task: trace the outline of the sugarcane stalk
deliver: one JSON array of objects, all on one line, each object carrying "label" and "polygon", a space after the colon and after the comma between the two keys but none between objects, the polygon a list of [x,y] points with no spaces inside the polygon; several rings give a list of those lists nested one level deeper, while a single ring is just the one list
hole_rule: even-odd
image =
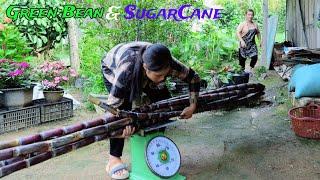
[{"label": "sugarcane stalk", "polygon": [[107,133],[112,130],[128,125],[132,123],[132,119],[128,118],[125,118],[114,122],[103,125],[98,126],[91,128],[86,129],[64,136],[54,139],[35,143],[26,145],[17,146],[17,147],[0,150],[0,160],[4,160],[36,152],[41,152],[56,148],[88,137],[105,133]]},{"label": "sugarcane stalk", "polygon": [[99,106],[105,110],[113,114],[118,117],[125,118],[130,118],[142,120],[146,119],[157,118],[164,118],[164,116],[170,116],[168,117],[175,116],[173,115],[180,113],[178,112],[170,112],[161,114],[157,113],[141,113],[137,112],[127,111],[116,109],[104,102],[103,102],[96,98],[92,97],[91,96],[89,100],[93,103]]},{"label": "sugarcane stalk", "polygon": [[2,167],[0,167],[0,178],[8,175],[14,172],[40,163],[50,159],[67,153],[72,151],[89,145],[95,142],[103,140],[109,138],[118,136],[122,134],[123,128],[116,131],[114,131],[110,134],[107,133],[90,137],[88,137],[72,143],[64,145],[64,146],[44,152],[40,154],[26,159],[22,159],[18,161],[14,162],[10,162],[10,163]]},{"label": "sugarcane stalk", "polygon": [[[214,99],[220,96],[225,96],[223,97],[230,96],[231,96],[235,94],[240,93],[244,91],[245,92],[249,92],[249,93],[258,91],[262,91],[262,90],[254,88],[249,88],[247,89],[243,89],[239,90],[235,89],[236,90],[231,90],[224,92],[219,92],[207,94],[200,95],[198,98],[199,101],[204,100],[208,101],[212,99]],[[164,106],[168,104],[171,105],[171,104],[180,103],[180,104],[187,103],[189,99],[187,98],[189,97],[185,97],[183,98],[182,98],[170,101],[158,102],[152,104],[152,105],[157,106]]]},{"label": "sugarcane stalk", "polygon": [[[54,139],[35,143],[26,145],[18,146],[14,148],[10,148],[2,150],[0,150],[0,160],[10,159],[11,158],[36,152],[42,152],[50,150],[48,149],[56,148],[75,141],[88,137],[99,134],[105,133],[113,129],[125,126],[130,124],[134,121],[133,120],[129,118],[125,118],[114,122],[99,126],[98,126],[80,131]],[[174,117],[182,113],[180,112],[164,112],[160,113],[142,113],[150,115],[150,119],[154,119],[152,120],[157,121],[160,119],[168,119],[172,117]]]},{"label": "sugarcane stalk", "polygon": [[20,157],[16,157],[9,159],[1,161],[0,162],[0,168],[7,165],[20,161],[24,159],[25,159],[25,157],[19,156]]},{"label": "sugarcane stalk", "polygon": [[[41,158],[46,157],[49,159],[54,157],[58,155],[64,154],[71,151],[79,148],[90,144],[94,142],[100,141],[107,138],[117,137],[121,135],[125,126],[126,125],[122,125],[119,129],[105,133],[100,135],[90,136],[83,139],[79,140],[78,141],[66,144],[57,148],[49,149],[46,150],[33,156],[29,156],[26,161],[29,166],[35,164],[31,162],[35,162],[39,163],[42,162],[48,159],[43,159]],[[2,171],[3,175],[8,175],[8,172],[11,172],[10,169],[18,169],[19,171],[19,167],[24,168],[26,167],[20,165],[22,164],[18,161],[25,161],[24,157],[20,156],[18,156],[4,161],[8,161],[2,166],[0,166],[0,176]],[[154,119],[147,121],[143,121],[143,126],[140,126],[140,128],[144,127],[147,127],[159,122],[158,120]],[[54,156],[47,156],[48,152],[52,152]],[[139,127],[136,126],[136,131],[138,131]],[[1,169],[1,167],[5,168]],[[16,165],[11,165],[14,164]]]},{"label": "sugarcane stalk", "polygon": [[[243,85],[237,85],[230,88],[228,87],[220,89],[221,90],[222,90],[228,89],[228,91],[219,91],[214,93],[208,94],[210,93],[201,93],[199,96],[198,101],[200,102],[204,100],[207,101],[213,99],[211,98],[215,98],[220,95],[225,95],[225,96],[229,95],[230,97],[231,93],[245,91],[249,89],[250,89],[254,91],[262,91],[264,90],[264,86],[261,84],[251,84],[247,89],[242,88],[244,87],[246,87],[245,84],[241,84]],[[188,103],[188,98],[189,97],[185,96],[180,98],[170,100],[170,99],[165,100],[156,102],[149,105],[144,106],[138,109],[135,110],[141,112],[152,111],[170,105],[175,105]],[[241,88],[237,88],[239,87],[243,87]]]},{"label": "sugarcane stalk", "polygon": [[[207,94],[199,96],[198,100],[198,104],[205,104],[211,102],[209,101],[218,100],[227,97],[233,96],[237,94],[243,94],[243,93],[247,94],[257,92],[258,90],[250,88],[251,89],[241,90],[235,90],[227,92],[222,92],[211,94]],[[189,99],[187,98],[181,98],[183,99],[179,99],[171,101],[157,103],[153,103],[149,105],[144,106],[139,109],[140,112],[144,112],[155,111],[161,109],[168,108],[168,106],[171,110],[176,109],[171,107],[178,106],[185,105],[185,106],[189,104]]]},{"label": "sugarcane stalk", "polygon": [[[238,94],[246,95],[247,94],[257,92],[256,90],[251,89],[248,90],[239,91],[225,92],[219,93],[211,95],[207,95],[206,97],[202,98],[201,97],[199,101],[200,106],[202,104],[208,104],[213,100],[217,100],[229,97]],[[181,99],[183,100],[177,100],[174,102],[160,104],[154,104],[143,107],[145,109],[140,111],[153,111],[157,109],[170,108],[171,110],[175,109],[174,106],[182,106],[187,107],[188,105],[187,101],[189,100]],[[128,117],[136,119],[144,119],[157,118],[159,117],[157,113],[146,113],[142,112],[142,113],[129,111],[125,111],[121,110],[118,115],[121,117]],[[176,114],[182,113],[179,111],[173,111],[169,113]],[[162,114],[165,115],[165,114],[166,113]],[[170,116],[172,115],[167,115]]]},{"label": "sugarcane stalk", "polygon": [[223,108],[232,108],[240,106],[238,105],[243,105],[248,104],[249,101],[254,101],[258,99],[258,97],[260,97],[265,93],[263,92],[258,92],[250,94],[249,94],[244,97],[240,98],[235,96],[236,97],[232,97],[228,98],[231,100],[220,100],[222,101],[212,103],[207,106],[203,106],[199,108],[197,112],[202,112],[210,110],[215,110]]},{"label": "sugarcane stalk", "polygon": [[[225,97],[225,98],[209,102],[205,103],[198,103],[197,108],[197,113],[206,111],[211,110],[215,110],[221,108],[230,108],[232,105],[237,104],[238,104],[237,101],[241,98],[257,92],[251,91],[253,92],[248,93],[244,92],[238,94],[234,96],[229,97]],[[160,109],[155,110],[155,112],[175,111],[179,111],[184,109],[186,106],[186,105],[184,106],[172,106]],[[260,96],[262,95],[264,94],[260,94]]]},{"label": "sugarcane stalk", "polygon": [[[218,103],[226,102],[232,100],[236,100],[236,98],[239,98],[251,93],[258,92],[264,89],[264,85],[259,84],[255,86],[259,88],[256,89],[244,89],[240,91],[238,90],[234,90],[230,92],[223,92],[212,94],[206,94],[199,98],[200,103],[200,108],[202,104],[209,105],[212,103],[217,104],[213,101],[213,102],[210,101],[215,100],[219,102]],[[110,106],[105,104],[104,102],[96,101],[97,105],[98,105],[103,108],[106,107],[107,112],[109,109],[111,112],[116,112],[116,115],[123,118],[127,117],[135,119],[144,120],[153,118],[158,119],[166,117],[172,117],[177,116],[181,114],[181,111],[161,112],[151,113],[127,111],[110,108]],[[150,105],[144,106],[144,110],[140,110],[143,111],[154,111],[155,109],[159,109],[170,108],[170,110],[177,109],[181,109],[185,107],[186,107],[187,103],[186,104],[187,99],[179,99],[174,101],[168,102],[158,103],[154,103]],[[246,87],[244,83],[242,86],[234,86],[234,88],[239,87]],[[229,97],[234,97],[231,99],[227,98]],[[173,106],[179,106],[178,108]],[[226,100],[222,99],[226,98]],[[180,105],[184,105],[184,107],[182,106]],[[253,83],[252,86],[254,85]]]},{"label": "sugarcane stalk", "polygon": [[[263,90],[265,86],[259,83],[258,84],[252,83],[246,83],[242,84],[232,85],[216,89],[212,90],[203,91],[199,93],[199,96],[206,94],[216,93],[221,92],[225,92],[229,91],[238,90],[249,88],[256,88],[262,90]],[[184,95],[182,95],[170,98],[163,100],[158,101],[155,103],[165,102],[174,100],[188,97],[190,95],[186,94]]]},{"label": "sugarcane stalk", "polygon": [[89,101],[101,107],[105,110],[117,116],[118,116],[119,110],[114,108],[106,103],[103,102],[99,100],[100,99],[94,97],[90,95],[89,97]]},{"label": "sugarcane stalk", "polygon": [[[91,97],[90,101],[119,117],[126,118],[124,117],[129,117],[135,119],[144,119],[159,118],[158,113],[146,113],[146,111],[154,111],[155,109],[159,109],[172,106],[177,106],[183,104],[183,105],[187,104],[187,100],[186,98],[178,99],[177,100],[158,103],[154,103],[150,105],[145,106],[139,110],[141,112],[127,111],[116,109],[105,103],[96,98]],[[199,97],[199,101],[205,101],[202,103],[209,103],[208,101],[212,100],[213,99],[217,99],[231,96],[234,94],[238,94],[242,93],[242,94],[254,92],[264,90],[264,86],[261,84],[243,84],[239,85],[236,85],[224,88],[227,89],[242,89],[242,91],[236,90],[226,92],[222,92],[213,94],[206,94]],[[179,114],[182,112],[178,111],[176,112],[170,112],[173,114]],[[251,87],[253,87],[257,89],[258,90],[252,89],[247,89]],[[159,115],[166,115],[166,113],[162,113]]]},{"label": "sugarcane stalk", "polygon": [[110,115],[102,119],[101,117],[100,117],[90,121],[86,121],[81,123],[76,124],[67,126],[61,128],[57,128],[50,130],[44,131],[37,134],[19,138],[18,139],[1,142],[0,143],[0,150],[21,145],[25,145],[50,139],[50,138],[64,136],[62,135],[67,135],[81,130],[93,127],[100,125],[105,124],[108,122],[112,122],[116,120],[121,119],[120,118]]}]

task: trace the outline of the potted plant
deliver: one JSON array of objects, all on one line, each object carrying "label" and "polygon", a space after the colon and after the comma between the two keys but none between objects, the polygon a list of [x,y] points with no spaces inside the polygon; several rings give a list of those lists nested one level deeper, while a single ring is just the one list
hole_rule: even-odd
[{"label": "potted plant", "polygon": [[249,73],[244,72],[241,67],[241,66],[235,63],[229,63],[231,64],[226,64],[224,65],[218,70],[217,75],[220,86],[223,86],[237,84],[248,83],[249,81]]},{"label": "potted plant", "polygon": [[62,87],[64,85],[68,83],[72,78],[77,76],[77,74],[75,70],[71,68],[66,67],[63,63],[59,61],[49,62],[47,61],[40,65],[37,69],[35,74],[37,75],[37,79],[41,81],[44,96],[47,102],[55,102],[60,101],[63,97],[64,91]]},{"label": "potted plant", "polygon": [[2,102],[5,107],[10,108],[23,107],[28,105],[32,103],[33,93],[33,89],[34,85],[32,83],[31,69],[29,64],[26,62],[16,62],[12,60],[6,59],[0,59],[0,91],[2,98]]}]

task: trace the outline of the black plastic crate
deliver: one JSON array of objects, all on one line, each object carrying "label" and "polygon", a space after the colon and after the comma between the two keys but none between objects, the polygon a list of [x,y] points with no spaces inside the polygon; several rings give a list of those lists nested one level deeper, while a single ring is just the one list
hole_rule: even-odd
[{"label": "black plastic crate", "polygon": [[41,123],[41,110],[39,106],[35,105],[36,106],[33,106],[22,108],[11,110],[0,109],[0,134],[3,133],[7,132],[22,129],[20,128],[30,127]]},{"label": "black plastic crate", "polygon": [[48,122],[52,121],[61,120],[69,118],[73,116],[73,100],[68,98],[63,98],[61,101],[52,103],[46,102],[45,99],[43,99],[35,100],[34,103],[35,104],[39,105],[41,110],[41,122]]}]

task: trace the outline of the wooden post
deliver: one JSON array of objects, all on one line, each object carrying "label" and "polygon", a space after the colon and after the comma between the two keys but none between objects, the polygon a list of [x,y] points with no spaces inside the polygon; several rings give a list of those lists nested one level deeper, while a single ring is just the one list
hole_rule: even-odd
[{"label": "wooden post", "polygon": [[304,18],[305,16],[302,10],[301,4],[301,0],[298,0],[299,9],[301,21],[301,23],[304,35],[305,41],[305,45],[306,43],[307,48],[309,48],[309,43],[308,38],[306,32],[305,18]]},{"label": "wooden post", "polygon": [[262,46],[262,53],[261,58],[262,62],[261,65],[266,67],[268,69],[270,68],[268,67],[267,66],[267,46],[268,30],[268,0],[263,0],[263,17],[264,15],[263,24],[263,29]]},{"label": "wooden post", "polygon": [[70,63],[72,68],[79,72],[80,68],[80,61],[78,45],[77,30],[77,24],[75,19],[73,18],[72,18],[67,21],[68,25],[68,34],[70,46]]}]

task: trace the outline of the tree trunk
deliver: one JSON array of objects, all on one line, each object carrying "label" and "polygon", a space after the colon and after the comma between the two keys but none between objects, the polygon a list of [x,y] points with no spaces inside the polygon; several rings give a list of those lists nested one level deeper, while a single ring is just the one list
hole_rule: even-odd
[{"label": "tree trunk", "polygon": [[268,31],[268,0],[263,0],[263,13],[264,17],[263,22],[263,29],[262,46],[262,52],[261,56],[262,61],[261,65],[265,66],[268,70],[270,68],[266,66],[268,65],[267,61],[267,47]]},{"label": "tree trunk", "polygon": [[72,18],[67,22],[68,24],[68,34],[70,46],[70,63],[72,68],[79,72],[80,68],[79,48],[78,50],[78,48],[77,27],[78,29],[76,19]]}]

